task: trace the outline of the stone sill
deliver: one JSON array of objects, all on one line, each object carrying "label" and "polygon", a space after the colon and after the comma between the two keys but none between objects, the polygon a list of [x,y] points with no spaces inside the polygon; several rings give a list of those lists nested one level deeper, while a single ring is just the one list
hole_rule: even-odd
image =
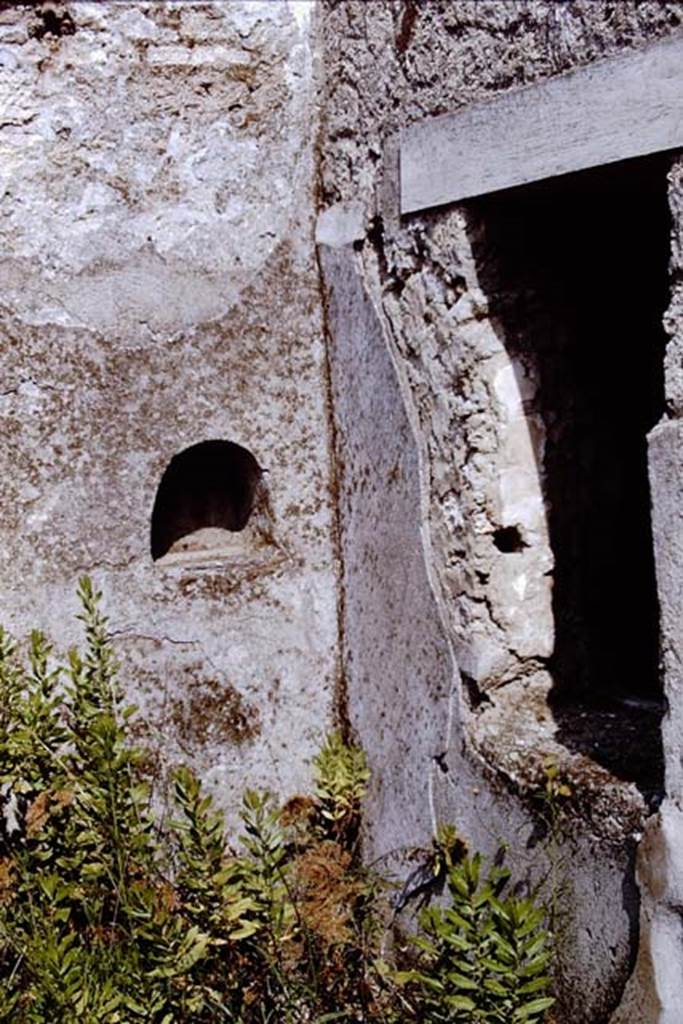
[{"label": "stone sill", "polygon": [[251,574],[255,570],[266,572],[286,561],[287,555],[283,548],[271,538],[266,538],[251,527],[241,531],[232,533],[224,529],[208,528],[198,530],[177,542],[168,552],[154,562],[155,568],[180,574],[185,570],[208,572],[220,572],[228,570],[242,570]]},{"label": "stone sill", "polygon": [[648,702],[626,701],[599,708],[578,704],[552,708],[545,702],[536,704],[527,697],[534,684],[517,682],[500,688],[470,721],[469,735],[474,748],[487,763],[522,795],[540,807],[546,783],[545,767],[550,761],[558,768],[557,780],[569,786],[571,796],[559,799],[565,822],[608,841],[621,842],[627,837],[638,838],[649,815],[656,810],[663,796],[663,768],[660,725],[662,709]]}]

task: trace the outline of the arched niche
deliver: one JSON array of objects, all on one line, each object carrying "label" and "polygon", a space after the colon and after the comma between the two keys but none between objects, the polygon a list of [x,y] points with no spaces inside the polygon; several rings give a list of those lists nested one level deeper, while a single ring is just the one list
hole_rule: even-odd
[{"label": "arched niche", "polygon": [[258,501],[263,472],[256,459],[249,450],[233,442],[222,440],[207,440],[194,445],[173,456],[162,476],[153,508],[151,528],[151,552],[153,560],[170,560],[174,556],[184,560],[193,555],[229,553],[235,549],[234,535],[246,530]]}]

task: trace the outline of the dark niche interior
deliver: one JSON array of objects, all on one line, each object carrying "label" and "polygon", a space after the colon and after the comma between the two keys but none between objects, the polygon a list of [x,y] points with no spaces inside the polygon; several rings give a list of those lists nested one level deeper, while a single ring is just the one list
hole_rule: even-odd
[{"label": "dark niche interior", "polygon": [[253,455],[245,448],[237,444],[221,440],[208,440],[189,447],[172,458],[163,475],[157,493],[152,515],[151,540],[151,553],[154,560],[160,559],[182,540],[202,530],[240,532],[246,527],[254,507],[258,485],[263,473]]},{"label": "dark niche interior", "polygon": [[661,320],[668,301],[669,217],[666,182],[667,154],[623,162],[496,194],[474,204],[482,229],[478,244],[479,275],[510,354],[535,364],[540,384],[540,409],[547,435],[543,466],[539,466],[555,563],[552,586],[556,644],[549,666],[554,681],[553,704],[560,740],[588,753],[618,775],[641,781],[645,789],[656,789],[661,778],[661,744],[659,726],[663,705],[658,646],[658,612],[651,531],[646,436],[664,413],[663,358],[666,339]]}]

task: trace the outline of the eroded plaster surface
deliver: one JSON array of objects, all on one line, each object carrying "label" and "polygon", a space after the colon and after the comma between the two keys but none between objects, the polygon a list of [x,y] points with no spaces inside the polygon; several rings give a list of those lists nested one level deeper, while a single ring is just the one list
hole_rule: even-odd
[{"label": "eroded plaster surface", "polygon": [[[231,811],[245,782],[290,792],[307,783],[310,757],[338,710],[362,741],[375,769],[364,829],[368,853],[381,859],[428,845],[435,822],[453,820],[472,845],[491,854],[505,838],[516,875],[532,886],[550,869],[561,871],[565,906],[558,983],[561,1019],[577,1024],[603,1023],[626,995],[614,1021],[677,1024],[683,981],[662,966],[676,953],[680,927],[680,699],[678,424],[666,421],[652,431],[650,465],[668,713],[663,726],[667,794],[659,816],[651,813],[662,793],[650,755],[660,741],[661,693],[622,710],[617,734],[608,709],[576,714],[562,734],[550,699],[557,624],[553,610],[553,555],[544,466],[553,439],[538,354],[502,322],[491,282],[485,211],[462,206],[399,220],[396,131],[402,126],[680,30],[681,2],[548,3],[537,0],[342,0],[321,2],[317,62],[311,4],[281,2],[72,3],[0,5],[0,305],[3,358],[0,464],[5,489],[0,531],[0,619],[21,636],[37,624],[65,647],[77,637],[74,591],[79,574],[90,571],[101,588],[143,735],[160,762],[191,761]],[[164,565],[150,558],[150,518],[160,478],[173,454],[211,437],[243,444],[264,469],[265,512],[221,554],[208,555],[201,536]],[[667,313],[666,416],[676,418],[683,408],[681,275],[683,179],[679,160],[668,173],[673,219],[673,292]],[[573,790],[563,842],[554,865],[543,854],[537,802],[549,756]],[[624,779],[588,748],[610,729],[633,771]],[[316,155],[318,73],[323,69],[322,145]],[[325,349],[318,270],[323,276],[329,348]],[[317,229],[320,267],[313,252],[315,206],[323,203]]]},{"label": "eroded plaster surface", "polygon": [[[0,620],[20,635],[40,626],[64,648],[77,637],[75,586],[80,573],[91,573],[102,592],[131,698],[140,706],[139,729],[151,743],[157,764],[185,760],[199,769],[223,804],[234,809],[245,783],[290,793],[306,783],[311,756],[331,721],[337,678],[336,588],[321,310],[313,249],[315,105],[308,19],[296,19],[286,3],[91,3],[3,5],[0,15],[0,292],[3,365],[0,401],[3,489]],[[263,470],[269,522],[253,522],[223,559],[189,554],[174,565],[153,564],[150,548],[151,514],[159,481],[173,454],[206,439],[225,439],[247,447]]]},{"label": "eroded plaster surface", "polygon": [[494,771],[473,744],[467,742],[467,701],[461,687],[448,616],[429,530],[425,529],[427,495],[420,467],[426,457],[416,422],[410,418],[409,392],[401,362],[394,358],[380,308],[372,300],[360,255],[351,244],[320,247],[327,301],[339,475],[341,550],[343,570],[342,632],[349,720],[368,753],[374,774],[366,809],[365,840],[368,857],[393,869],[405,872],[427,846],[438,822],[453,822],[472,847],[493,856],[504,838],[518,879],[533,888],[545,878],[562,873],[564,953],[558,978],[569,1019],[590,1021],[613,1005],[628,975],[631,941],[637,925],[637,893],[630,878],[635,839],[644,817],[639,793],[588,762],[575,765],[576,814],[562,847],[549,858],[545,846],[541,793],[544,756],[564,753],[560,744],[553,744],[542,694],[532,706],[522,686],[507,698],[489,732],[491,744],[505,756],[504,771]]},{"label": "eroded plaster surface", "polygon": [[[362,287],[381,320],[417,449],[422,531],[428,581],[453,663],[459,726],[447,740],[449,799],[443,807],[469,836],[488,845],[478,826],[482,815],[513,843],[513,860],[524,865],[523,835],[534,838],[532,804],[550,757],[574,792],[561,858],[569,869],[571,915],[561,939],[560,1019],[590,1023],[605,1020],[619,1003],[639,950],[639,890],[643,936],[657,912],[647,879],[647,852],[639,854],[638,891],[634,869],[636,848],[662,796],[662,744],[660,721],[665,706],[655,664],[651,691],[634,695],[612,693],[602,704],[557,710],[558,679],[551,660],[557,645],[557,568],[547,482],[554,451],[571,448],[572,409],[548,409],[548,368],[529,341],[528,320],[501,315],[500,289],[492,286],[499,254],[490,243],[488,212],[469,204],[399,218],[397,197],[399,129],[406,124],[463,107],[502,90],[530,83],[680,30],[681,3],[387,3],[371,5],[352,2],[323,4],[327,91],[322,169],[324,212],[319,222],[321,241],[334,246],[333,211],[338,211],[339,240],[354,244]],[[665,321],[671,341],[666,356],[668,390],[652,418],[643,417],[639,473],[648,513],[644,437],[660,417],[678,408],[678,279]],[[645,961],[632,977],[630,1004],[676,1006],[677,978],[654,973],[644,937]],[[671,712],[663,727],[667,771],[676,773],[681,750],[673,731],[678,688],[672,675],[666,689]],[[661,911],[670,923],[657,931],[658,956],[681,922],[671,900]],[[677,167],[669,173],[673,217],[680,205]],[[667,618],[665,643],[678,651],[680,627]],[[349,694],[359,685],[362,669],[349,662]],[[654,322],[661,324],[667,295],[653,302]],[[625,629],[640,655],[640,622]],[[656,168],[661,197],[665,203],[667,166]],[[666,586],[663,555],[658,557],[659,600]],[[569,381],[558,363],[554,387],[559,394]],[[378,595],[369,596],[368,614],[385,612]],[[657,502],[663,468],[652,477],[652,501]],[[338,271],[324,263],[328,288],[334,289]],[[383,628],[401,633],[395,608]],[[556,331],[546,341],[561,350],[567,341]],[[580,258],[568,271],[582,289]],[[630,243],[649,250],[634,225]],[[664,292],[668,288],[666,254],[660,268]],[[614,444],[621,437],[615,405]],[[640,294],[636,283],[619,302]],[[681,252],[674,238],[674,272]],[[556,506],[574,498],[555,494]],[[652,581],[650,615],[657,603]],[[506,785],[508,800],[494,797]],[[433,659],[435,676],[444,669]]]}]

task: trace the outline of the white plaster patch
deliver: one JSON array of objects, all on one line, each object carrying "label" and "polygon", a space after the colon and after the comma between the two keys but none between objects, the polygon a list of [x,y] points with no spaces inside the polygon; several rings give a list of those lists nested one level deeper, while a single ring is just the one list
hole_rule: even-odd
[{"label": "white plaster patch", "polygon": [[365,224],[364,207],[359,203],[338,203],[321,212],[318,217],[316,227],[316,242],[336,248],[363,238],[365,233]]},{"label": "white plaster patch", "polygon": [[289,0],[289,6],[296,21],[298,27],[301,32],[307,30],[315,5],[315,0]]},{"label": "white plaster patch", "polygon": [[533,398],[536,392],[536,387],[534,382],[527,373],[526,369],[520,362],[511,360],[507,365],[502,367],[495,375],[493,384],[496,397],[506,414],[508,418],[512,419],[523,415],[524,403]]}]

